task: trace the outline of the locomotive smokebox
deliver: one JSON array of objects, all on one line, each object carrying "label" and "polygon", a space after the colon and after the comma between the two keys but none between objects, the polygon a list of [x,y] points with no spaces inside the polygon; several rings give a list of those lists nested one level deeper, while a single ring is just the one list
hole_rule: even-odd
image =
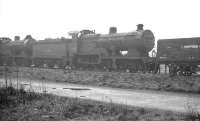
[{"label": "locomotive smokebox", "polygon": [[113,34],[117,33],[117,28],[115,27],[110,27],[109,30],[109,34]]},{"label": "locomotive smokebox", "polygon": [[141,24],[138,24],[137,27],[137,31],[139,31],[143,30],[143,26],[145,25]]}]

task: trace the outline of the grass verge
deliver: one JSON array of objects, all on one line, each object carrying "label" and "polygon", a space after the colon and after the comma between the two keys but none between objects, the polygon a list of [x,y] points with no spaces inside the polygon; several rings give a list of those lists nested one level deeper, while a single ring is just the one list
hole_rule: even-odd
[{"label": "grass verge", "polygon": [[25,92],[23,89],[17,90],[11,87],[6,88],[0,88],[0,121],[191,121],[199,121],[194,119],[199,119],[198,117],[194,117],[194,113],[185,115],[171,112],[157,110],[140,108],[136,107],[129,107],[124,105],[114,104],[112,102],[108,103],[104,103],[95,101],[78,99],[79,98],[70,98],[62,97],[51,95],[43,94],[39,94],[32,92]]},{"label": "grass verge", "polygon": [[167,75],[162,74],[136,73],[131,73],[111,72],[107,72],[77,71],[73,71],[69,73],[65,73],[61,70],[45,69],[36,69],[24,68],[20,70],[21,76],[23,78],[34,79],[38,80],[37,79],[41,80],[45,79],[48,81],[56,81],[72,83],[77,84],[82,84],[98,86],[111,87],[119,88],[132,89],[141,89],[160,90],[167,91],[182,92],[186,92],[199,93],[200,91],[200,77],[193,77],[195,76],[188,77],[182,76],[170,77]]}]

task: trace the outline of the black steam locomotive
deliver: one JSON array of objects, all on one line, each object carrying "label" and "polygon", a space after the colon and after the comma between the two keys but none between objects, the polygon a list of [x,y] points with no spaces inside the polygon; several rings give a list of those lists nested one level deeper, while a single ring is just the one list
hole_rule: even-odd
[{"label": "black steam locomotive", "polygon": [[15,41],[10,41],[3,46],[6,47],[1,64],[28,66],[33,65],[37,67],[47,66],[48,67],[61,67],[70,66],[76,68],[98,69],[115,70],[125,70],[133,72],[143,71],[154,72],[154,73],[162,71],[162,65],[164,65],[166,70],[168,70],[172,74],[177,74],[190,75],[194,72],[196,72],[196,70],[200,64],[200,38],[191,38],[177,39],[159,40],[158,42],[157,55],[153,57],[149,57],[149,53],[153,48],[155,44],[155,39],[153,33],[149,30],[144,30],[142,24],[137,24],[137,30],[133,32],[121,33],[117,33],[117,27],[111,27],[108,34],[98,34],[93,30],[87,30],[68,32],[73,37],[69,39],[68,38],[48,39],[37,41],[29,35],[22,40],[21,41],[19,37],[15,37]]}]

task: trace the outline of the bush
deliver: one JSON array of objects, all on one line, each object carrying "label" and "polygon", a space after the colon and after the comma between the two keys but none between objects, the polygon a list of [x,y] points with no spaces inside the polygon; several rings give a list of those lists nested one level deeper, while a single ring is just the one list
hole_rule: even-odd
[{"label": "bush", "polygon": [[188,111],[185,117],[185,121],[200,121],[200,114],[196,109],[195,111],[194,107],[190,106],[188,106]]},{"label": "bush", "polygon": [[7,106],[11,103],[14,103],[16,101],[14,100],[13,100],[11,96],[12,96],[16,95],[16,91],[13,87],[9,87],[5,88],[6,87],[0,89],[0,107]]},{"label": "bush", "polygon": [[2,108],[10,105],[14,105],[18,103],[23,103],[24,105],[27,101],[28,102],[38,99],[42,97],[42,95],[34,92],[26,92],[22,87],[18,90],[10,86],[9,87],[5,88],[7,87],[0,88],[0,107]]}]

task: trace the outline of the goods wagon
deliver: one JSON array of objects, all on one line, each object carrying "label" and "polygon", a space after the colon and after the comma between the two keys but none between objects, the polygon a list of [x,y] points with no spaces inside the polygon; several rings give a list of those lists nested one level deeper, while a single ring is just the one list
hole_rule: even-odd
[{"label": "goods wagon", "polygon": [[195,72],[196,72],[197,67],[200,65],[200,39],[199,37],[193,38],[186,38],[168,39],[164,39],[158,40],[157,57],[159,61],[160,64],[167,64],[169,67],[169,69],[173,75],[178,73],[182,75],[190,75]]}]

